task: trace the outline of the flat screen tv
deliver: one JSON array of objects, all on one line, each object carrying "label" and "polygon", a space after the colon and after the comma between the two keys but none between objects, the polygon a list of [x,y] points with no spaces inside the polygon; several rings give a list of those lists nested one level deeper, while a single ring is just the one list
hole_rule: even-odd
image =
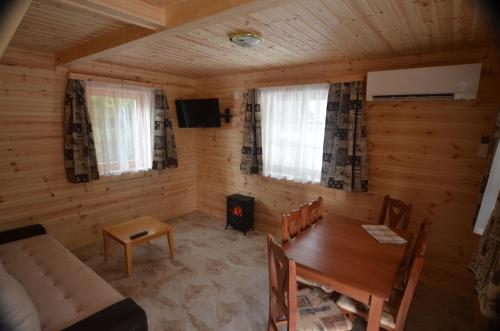
[{"label": "flat screen tv", "polygon": [[192,99],[190,100],[175,100],[177,114],[179,126],[181,128],[210,127],[220,127],[221,123],[219,109],[219,103],[218,99]]}]

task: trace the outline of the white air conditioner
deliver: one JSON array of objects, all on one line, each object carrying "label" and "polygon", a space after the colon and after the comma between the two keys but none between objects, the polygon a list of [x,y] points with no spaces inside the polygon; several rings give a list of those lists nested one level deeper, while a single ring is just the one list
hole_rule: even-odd
[{"label": "white air conditioner", "polygon": [[367,101],[403,99],[404,100],[425,99],[423,100],[436,99],[464,99],[468,100],[476,98],[478,89],[481,70],[481,63],[472,64],[428,67],[408,69],[383,71],[369,72],[367,78]]}]

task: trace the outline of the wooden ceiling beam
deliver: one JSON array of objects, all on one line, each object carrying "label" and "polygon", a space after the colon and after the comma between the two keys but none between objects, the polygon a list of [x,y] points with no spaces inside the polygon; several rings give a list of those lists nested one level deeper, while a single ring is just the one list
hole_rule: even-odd
[{"label": "wooden ceiling beam", "polygon": [[165,9],[139,0],[58,0],[71,6],[76,7],[117,20],[148,29],[155,30],[165,27],[165,20],[166,16]]},{"label": "wooden ceiling beam", "polygon": [[242,15],[269,8],[288,2],[293,0],[220,0],[216,1],[196,0],[192,0],[182,4],[174,6],[166,11],[165,19],[166,23],[165,27],[156,31],[152,31],[134,26],[128,26],[118,30],[114,31],[95,39],[56,54],[56,65],[72,65],[86,61],[90,61],[98,59],[149,43],[177,34],[212,25],[238,15]]},{"label": "wooden ceiling beam", "polygon": [[5,10],[0,18],[0,58],[1,58],[8,46],[10,42],[21,22],[27,11],[31,3],[31,0],[16,0],[5,6]]},{"label": "wooden ceiling beam", "polygon": [[82,63],[82,62],[95,60],[130,48],[136,43],[146,37],[155,34],[151,30],[131,25],[126,26],[126,27],[113,31],[102,36],[56,54],[56,66],[71,65]]}]

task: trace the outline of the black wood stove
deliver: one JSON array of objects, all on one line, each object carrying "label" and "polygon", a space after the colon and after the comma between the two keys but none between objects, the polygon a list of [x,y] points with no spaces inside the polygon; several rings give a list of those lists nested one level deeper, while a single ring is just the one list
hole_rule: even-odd
[{"label": "black wood stove", "polygon": [[227,217],[226,230],[229,224],[234,228],[240,230],[246,235],[246,232],[253,227],[254,217],[254,203],[255,201],[253,197],[238,194],[234,194],[227,197]]}]

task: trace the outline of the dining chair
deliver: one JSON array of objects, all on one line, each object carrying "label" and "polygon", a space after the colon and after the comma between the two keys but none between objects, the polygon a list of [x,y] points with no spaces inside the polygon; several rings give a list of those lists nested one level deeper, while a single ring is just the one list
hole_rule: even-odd
[{"label": "dining chair", "polygon": [[401,228],[406,230],[408,227],[412,206],[411,204],[407,204],[400,200],[391,198],[388,194],[384,198],[383,204],[379,220],[379,224],[382,225],[386,223],[386,218],[388,213],[389,227],[396,228]]},{"label": "dining chair", "polygon": [[[308,217],[309,208],[307,204],[301,206],[299,210],[294,210],[288,213],[283,213],[281,220],[281,235],[282,245],[288,242],[300,234],[306,227],[304,227],[305,221]],[[301,277],[298,275],[296,280],[301,288],[309,286],[310,287],[319,287],[324,291],[331,294],[334,290],[322,284],[317,283]]]},{"label": "dining chair", "polygon": [[[384,306],[380,322],[380,327],[386,330],[393,331],[403,331],[407,316],[416,288],[421,272],[423,265],[424,256],[426,248],[428,235],[428,222],[424,221],[421,225],[415,244],[414,249],[411,255],[411,265],[402,296],[395,293]],[[358,302],[346,296],[342,295],[336,301],[337,305],[341,308],[342,311],[348,314],[358,315],[367,320],[369,311],[369,306]]]},{"label": "dining chair", "polygon": [[305,222],[303,225],[302,230],[309,227],[314,224],[319,220],[323,218],[323,200],[321,196],[317,198],[319,199],[314,200],[311,202],[304,205],[303,206],[301,210],[303,215],[303,220],[304,218]]},{"label": "dining chair", "polygon": [[301,227],[301,231],[305,230],[306,229],[310,226],[310,208],[308,203],[304,203],[306,204],[301,205],[299,210],[300,210],[302,216]]},{"label": "dining chair", "polygon": [[281,235],[282,243],[285,243],[292,239],[299,234],[302,227],[303,221],[303,214],[301,209],[297,209],[299,210],[294,210],[288,213],[283,213],[281,217]]},{"label": "dining chair", "polygon": [[287,257],[281,247],[274,242],[271,235],[267,234],[267,239],[269,274],[269,310],[268,331],[276,331],[285,329],[291,331],[297,331],[317,329],[324,330],[347,331],[352,328],[352,324],[342,313],[339,307],[330,299],[330,295],[317,288],[308,288],[297,290],[296,275],[296,266],[295,262]]}]

